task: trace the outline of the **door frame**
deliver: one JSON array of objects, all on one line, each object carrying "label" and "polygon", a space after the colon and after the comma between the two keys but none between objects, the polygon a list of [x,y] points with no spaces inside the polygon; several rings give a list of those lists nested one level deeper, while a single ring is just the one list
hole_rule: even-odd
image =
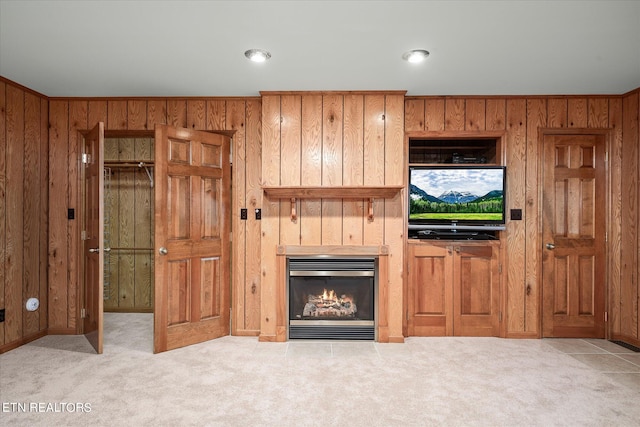
[{"label": "door frame", "polygon": [[[604,187],[605,197],[605,227],[604,274],[605,278],[604,289],[604,306],[605,316],[611,312],[610,299],[611,265],[612,261],[609,256],[609,236],[612,236],[611,228],[612,208],[612,196],[611,192],[612,170],[609,155],[611,151],[613,128],[553,128],[539,127],[538,132],[538,175],[538,233],[537,255],[538,263],[537,273],[538,275],[536,285],[538,289],[538,338],[543,338],[543,299],[544,295],[543,284],[543,261],[544,243],[542,238],[544,230],[543,212],[544,192],[544,144],[546,136],[586,135],[603,136],[605,141],[605,169],[604,173],[605,179]],[[607,319],[604,323],[605,339],[609,339],[611,335],[611,322]]]}]

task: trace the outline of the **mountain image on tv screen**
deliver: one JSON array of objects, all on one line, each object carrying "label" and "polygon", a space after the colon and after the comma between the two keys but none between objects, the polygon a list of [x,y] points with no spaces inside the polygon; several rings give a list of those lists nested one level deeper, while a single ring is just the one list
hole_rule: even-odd
[{"label": "mountain image on tv screen", "polygon": [[409,220],[475,221],[501,222],[503,218],[504,202],[503,198],[504,178],[504,169],[481,168],[473,169],[461,168],[439,169],[412,169],[410,179]]}]

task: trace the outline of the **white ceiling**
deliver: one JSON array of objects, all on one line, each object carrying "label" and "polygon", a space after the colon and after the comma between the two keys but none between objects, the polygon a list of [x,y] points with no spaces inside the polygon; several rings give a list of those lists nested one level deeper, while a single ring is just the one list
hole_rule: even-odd
[{"label": "white ceiling", "polygon": [[[0,0],[0,75],[51,97],[104,96],[258,96],[260,91],[357,90],[406,90],[409,95],[541,95],[564,94],[621,94],[640,87],[640,0],[620,1],[246,1],[63,1],[59,0],[39,1]],[[415,66],[400,59],[407,49],[424,48],[432,53],[426,62]],[[243,55],[245,49],[263,48],[272,52],[272,60],[262,64],[251,63]]]}]

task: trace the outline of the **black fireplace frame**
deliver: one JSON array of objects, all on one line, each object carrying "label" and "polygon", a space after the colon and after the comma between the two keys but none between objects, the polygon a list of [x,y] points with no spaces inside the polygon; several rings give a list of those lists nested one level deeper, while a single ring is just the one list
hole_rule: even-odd
[{"label": "black fireplace frame", "polygon": [[[303,255],[299,256],[286,256],[286,291],[285,306],[287,334],[288,341],[294,339],[359,340],[378,341],[379,297],[379,257],[368,255]],[[305,277],[371,277],[372,274],[373,280],[372,312],[374,320],[299,320],[291,319],[290,312],[290,285],[292,276]],[[323,270],[318,270],[318,266],[322,266]]]}]

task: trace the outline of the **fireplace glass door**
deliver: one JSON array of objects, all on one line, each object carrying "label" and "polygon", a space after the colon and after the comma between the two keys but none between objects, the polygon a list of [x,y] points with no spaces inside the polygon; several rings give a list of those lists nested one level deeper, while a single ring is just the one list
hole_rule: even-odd
[{"label": "fireplace glass door", "polygon": [[289,278],[288,291],[289,338],[315,339],[362,339],[371,340],[375,339],[375,290],[376,264],[375,259],[318,257],[318,258],[289,259],[288,268]]}]

